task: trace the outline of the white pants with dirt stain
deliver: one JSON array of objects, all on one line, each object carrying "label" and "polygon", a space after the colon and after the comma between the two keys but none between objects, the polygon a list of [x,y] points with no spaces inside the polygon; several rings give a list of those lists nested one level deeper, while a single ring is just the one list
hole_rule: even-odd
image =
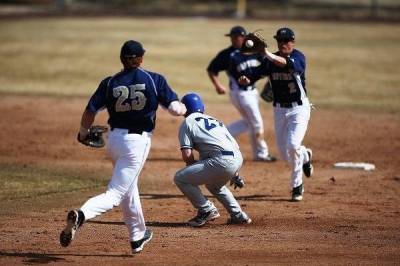
[{"label": "white pants with dirt stain", "polygon": [[146,228],[139,195],[138,186],[138,181],[139,175],[148,155],[151,144],[151,134],[145,132],[141,135],[137,134],[128,134],[128,130],[116,128],[109,133],[107,149],[114,165],[113,174],[106,192],[97,196],[91,198],[80,208],[85,216],[85,220],[91,219],[121,204],[124,217],[124,221],[129,231],[130,241],[136,241],[142,239],[144,236]]},{"label": "white pants with dirt stain", "polygon": [[310,105],[307,99],[303,99],[303,105],[297,106],[290,108],[274,107],[275,132],[277,144],[282,159],[288,162],[292,170],[290,187],[293,188],[302,184],[302,168],[303,164],[308,162],[310,158],[309,157],[305,146],[301,145],[305,135],[310,117]]},{"label": "white pants with dirt stain", "polygon": [[248,132],[252,148],[253,156],[253,160],[265,158],[269,155],[268,147],[266,142],[263,137],[257,137],[257,135],[264,135],[264,128],[263,121],[259,107],[259,98],[257,89],[250,90],[246,91],[238,89],[232,89],[230,92],[231,101],[243,118],[239,120],[232,123],[227,126],[228,131],[235,137],[243,133]]}]

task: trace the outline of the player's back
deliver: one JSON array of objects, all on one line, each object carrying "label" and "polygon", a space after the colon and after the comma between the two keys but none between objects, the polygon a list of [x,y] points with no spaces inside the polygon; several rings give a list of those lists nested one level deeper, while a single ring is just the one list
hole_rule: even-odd
[{"label": "player's back", "polygon": [[192,148],[198,151],[201,159],[203,159],[211,156],[214,154],[218,154],[219,151],[225,151],[240,152],[238,145],[235,140],[228,131],[223,123],[212,117],[208,115],[196,112],[188,116],[182,124],[180,132],[180,139],[185,133],[189,137],[192,145],[191,149]]}]

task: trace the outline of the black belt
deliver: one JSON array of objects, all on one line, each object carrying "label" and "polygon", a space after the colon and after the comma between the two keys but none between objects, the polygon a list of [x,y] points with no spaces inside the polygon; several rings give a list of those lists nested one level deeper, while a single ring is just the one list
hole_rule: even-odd
[{"label": "black belt", "polygon": [[297,106],[301,106],[303,104],[302,100],[299,100],[294,102],[288,103],[284,103],[274,102],[273,105],[275,107],[287,108],[291,108]]},{"label": "black belt", "polygon": [[221,151],[221,155],[234,156],[234,152],[230,151],[221,150],[220,153]]},{"label": "black belt", "polygon": [[253,86],[248,86],[244,87],[239,87],[240,90],[246,91],[250,91],[255,89],[255,87]]},{"label": "black belt", "polygon": [[[139,135],[143,134],[144,130],[136,129],[132,129],[120,128],[118,129],[123,129],[128,130],[128,134],[139,134]],[[112,131],[116,128],[113,127],[111,127],[111,131]]]}]

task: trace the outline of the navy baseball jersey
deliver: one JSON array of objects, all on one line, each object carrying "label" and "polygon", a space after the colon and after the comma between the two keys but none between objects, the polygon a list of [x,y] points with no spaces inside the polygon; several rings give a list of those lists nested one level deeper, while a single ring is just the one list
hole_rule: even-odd
[{"label": "navy baseball jersey", "polygon": [[[298,50],[294,49],[292,53],[286,58],[287,64],[285,67],[279,67],[267,59],[265,58],[260,69],[262,73],[261,74],[268,75],[270,79],[272,87],[274,98],[274,103],[286,103],[297,102],[301,100],[307,96],[307,93],[305,85],[305,78],[306,60],[304,54]],[[274,54],[279,55],[279,53],[277,52]]]},{"label": "navy baseball jersey", "polygon": [[156,111],[160,102],[166,109],[172,101],[178,100],[178,96],[172,90],[163,76],[157,73],[147,71],[141,68],[124,70],[111,77],[104,79],[90,99],[86,108],[89,111],[96,112],[105,107],[107,108],[109,114],[109,118],[108,122],[111,128],[121,128],[133,130],[139,133],[143,131],[151,132],[155,128],[156,115]]},{"label": "navy baseball jersey", "polygon": [[[232,54],[229,68],[228,73],[230,77],[230,86],[233,90],[236,86],[240,89],[244,90],[248,88],[254,88],[254,83],[261,78],[262,78],[263,74],[259,70],[263,59],[260,55],[256,54],[250,55],[245,55],[240,52],[241,51],[237,51]],[[244,75],[250,79],[250,84],[243,86],[239,85],[237,81],[241,75]]]},{"label": "navy baseball jersey", "polygon": [[235,52],[239,51],[238,49],[232,46],[229,47],[219,52],[216,57],[212,60],[207,68],[207,71],[217,74],[221,71],[227,71],[229,67],[232,54]]}]

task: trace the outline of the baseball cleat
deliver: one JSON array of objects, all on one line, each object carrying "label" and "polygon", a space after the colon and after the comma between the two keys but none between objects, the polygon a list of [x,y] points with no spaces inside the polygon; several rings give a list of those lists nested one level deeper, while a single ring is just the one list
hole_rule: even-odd
[{"label": "baseball cleat", "polygon": [[303,164],[303,172],[306,177],[311,177],[313,173],[312,158],[312,156],[313,154],[311,149],[307,148],[306,150],[309,156],[309,161],[307,163]]},{"label": "baseball cleat", "polygon": [[76,232],[81,224],[82,224],[84,220],[82,212],[77,210],[72,210],[68,213],[67,218],[67,224],[63,231],[61,232],[60,237],[60,242],[61,246],[65,247],[69,246],[73,239],[74,239]]},{"label": "baseball cleat", "polygon": [[130,242],[132,250],[132,253],[138,253],[143,250],[144,245],[149,242],[152,238],[153,237],[153,233],[150,229],[146,229],[145,233],[143,238],[137,241],[132,241]]},{"label": "baseball cleat", "polygon": [[292,201],[297,201],[295,202],[302,201],[303,198],[304,188],[303,184],[300,185],[292,189]]},{"label": "baseball cleat", "polygon": [[250,219],[247,214],[243,212],[235,216],[235,215],[230,217],[227,222],[227,224],[238,224],[236,225],[243,224],[248,224],[252,223],[251,217]]},{"label": "baseball cleat", "polygon": [[259,157],[254,160],[254,161],[267,162],[273,162],[277,161],[277,158],[273,156],[269,155],[265,157]]},{"label": "baseball cleat", "polygon": [[188,221],[188,225],[195,227],[200,227],[204,225],[209,221],[211,221],[219,217],[220,217],[220,215],[217,209],[213,209],[213,210],[206,212],[198,212],[197,216]]}]

